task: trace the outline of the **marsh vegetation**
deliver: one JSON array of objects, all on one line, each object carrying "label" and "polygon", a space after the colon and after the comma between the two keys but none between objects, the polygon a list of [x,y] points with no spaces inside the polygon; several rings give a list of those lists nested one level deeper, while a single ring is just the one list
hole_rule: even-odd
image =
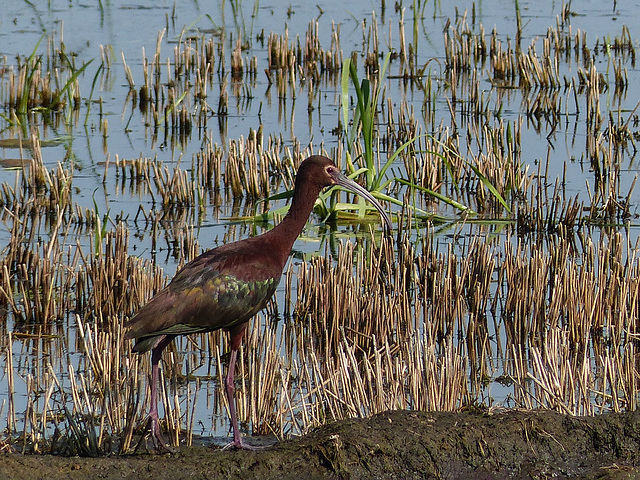
[{"label": "marsh vegetation", "polygon": [[[159,24],[156,45],[144,47],[136,70],[127,57],[105,44],[92,56],[67,52],[61,31],[45,34],[33,50],[2,58],[0,84],[2,245],[0,286],[2,367],[7,393],[1,398],[2,448],[24,452],[92,455],[133,450],[147,409],[149,358],[135,355],[123,338],[122,323],[164,285],[171,273],[204,249],[267,229],[284,213],[297,165],[312,152],[331,156],[390,208],[397,231],[385,239],[363,204],[337,191],[328,192],[317,204],[317,217],[288,267],[278,297],[253,323],[237,369],[237,411],[248,434],[290,438],[336,420],[367,417],[390,410],[458,411],[464,408],[540,408],[573,416],[633,411],[638,407],[640,272],[637,241],[636,144],[638,124],[635,59],[636,37],[622,21],[604,38],[573,27],[577,5],[563,4],[542,32],[528,32],[517,1],[508,32],[479,22],[475,5],[442,15],[421,1],[354,19],[360,40],[345,47],[344,25],[320,13],[304,30],[260,31],[248,29],[237,2],[222,2],[233,11],[234,27],[181,27],[180,12],[175,11]],[[164,355],[162,382],[163,427],[175,446],[226,431],[225,398],[219,387],[228,349],[226,333],[216,332],[181,340]],[[147,149],[134,155],[121,153],[109,140],[114,129],[142,131]],[[101,142],[100,159],[78,160],[73,138],[82,124]],[[126,80],[116,90],[122,117],[106,114],[105,97],[117,69]],[[242,135],[229,136],[230,124],[256,112]],[[304,140],[295,134],[295,123],[307,120],[310,132]]]}]

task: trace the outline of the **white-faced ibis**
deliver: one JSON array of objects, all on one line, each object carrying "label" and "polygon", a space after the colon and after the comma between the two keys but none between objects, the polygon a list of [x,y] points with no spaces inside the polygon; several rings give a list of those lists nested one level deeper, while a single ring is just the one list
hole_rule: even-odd
[{"label": "white-faced ibis", "polygon": [[293,198],[289,211],[280,224],[266,233],[208,250],[183,267],[163,290],[158,293],[124,325],[127,329],[126,338],[136,338],[135,352],[152,352],[151,396],[148,427],[155,447],[166,448],[158,422],[157,398],[160,360],[162,351],[176,336],[224,329],[230,332],[231,352],[225,384],[233,431],[233,445],[237,448],[251,448],[243,442],[238,426],[234,396],[234,371],[238,350],[249,320],[265,306],[275,291],[294,242],[302,230],[322,189],[329,186],[338,185],[365,198],[375,206],[391,231],[391,221],[380,205],[368,191],[344,175],[329,158],[322,156],[311,156],[300,165],[296,178]]}]

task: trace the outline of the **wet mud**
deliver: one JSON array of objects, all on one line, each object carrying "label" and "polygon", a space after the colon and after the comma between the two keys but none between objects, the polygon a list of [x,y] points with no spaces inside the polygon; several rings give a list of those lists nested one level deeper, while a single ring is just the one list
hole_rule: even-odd
[{"label": "wet mud", "polygon": [[281,442],[262,451],[234,451],[205,446],[181,448],[172,453],[156,454],[151,453],[90,458],[4,453],[0,461],[0,478],[25,479],[121,479],[125,478],[182,479],[427,479],[575,478],[602,479],[640,478],[640,413],[635,412],[587,417],[573,417],[546,411],[526,411],[508,410],[501,412],[467,411],[458,413],[397,411],[380,414],[370,418],[340,421],[319,428],[303,437]]}]

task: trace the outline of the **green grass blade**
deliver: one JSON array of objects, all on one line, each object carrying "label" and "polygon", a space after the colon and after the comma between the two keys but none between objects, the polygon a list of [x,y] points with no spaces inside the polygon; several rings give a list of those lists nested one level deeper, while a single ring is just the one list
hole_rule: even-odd
[{"label": "green grass blade", "polygon": [[[403,201],[380,192],[372,192],[372,194],[375,198],[379,200],[388,202],[395,205],[411,210],[413,214],[422,218],[438,222],[439,223],[443,223],[452,221],[452,220],[442,216],[428,212],[424,210],[417,207],[405,204]],[[453,220],[457,222],[457,219]]]},{"label": "green grass blade", "polygon": [[[349,125],[348,119],[349,109],[349,80],[350,64],[351,60],[348,58],[344,60],[343,65],[341,79],[341,100],[344,130],[346,138],[350,138]],[[350,143],[346,147],[350,149]]]},{"label": "green grass blade", "polygon": [[509,214],[511,210],[505,200],[485,175],[481,173],[477,167],[468,162],[466,162],[469,167],[473,170],[480,179],[483,184],[491,193],[501,204]]},{"label": "green grass blade", "polygon": [[421,191],[428,194],[453,207],[462,212],[469,214],[477,214],[472,209],[446,196],[425,187],[422,187],[406,180],[400,178],[396,178],[397,182],[410,187]]},{"label": "green grass blade", "polygon": [[[395,161],[398,156],[419,138],[429,136],[428,134],[421,134],[409,140],[396,149],[393,153],[388,159],[384,166],[380,170],[374,182],[371,186],[371,190],[377,190],[381,188],[381,183],[383,179],[386,172]],[[433,153],[438,154],[434,152]]]},{"label": "green grass blade", "polygon": [[[92,59],[87,62],[79,69],[73,72],[71,76],[67,81],[64,86],[56,95],[53,99],[51,103],[53,105],[57,104],[61,96],[67,91],[68,91],[73,83],[86,69],[93,61],[95,59]],[[70,68],[72,66],[69,64]]]}]

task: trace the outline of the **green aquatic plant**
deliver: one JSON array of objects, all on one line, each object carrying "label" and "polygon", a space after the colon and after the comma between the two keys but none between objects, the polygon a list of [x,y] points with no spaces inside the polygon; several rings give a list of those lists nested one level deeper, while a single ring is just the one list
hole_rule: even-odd
[{"label": "green aquatic plant", "polygon": [[[385,163],[378,168],[379,163],[375,157],[375,119],[382,82],[390,60],[390,54],[386,54],[377,80],[373,86],[369,79],[359,79],[356,66],[350,58],[344,61],[342,76],[342,112],[345,135],[347,164],[353,178],[363,173],[366,188],[377,198],[410,210],[414,216],[439,222],[451,220],[425,211],[417,207],[414,202],[408,204],[385,193],[389,187],[399,184],[409,188],[411,192],[420,191],[452,207],[464,215],[476,215],[474,210],[454,199],[435,191],[418,185],[406,178],[387,178],[388,169],[421,137],[429,137],[446,152],[451,155],[459,155],[431,136],[426,134],[416,135],[410,138],[391,153]],[[462,159],[462,163],[474,172],[482,184],[509,213],[510,209],[504,198],[487,177],[472,163]],[[331,199],[332,192],[328,191],[319,199],[327,202],[321,207],[329,215],[334,212],[358,209],[361,217],[365,207],[362,201],[357,206],[353,204],[337,203]],[[349,92],[350,82],[355,90],[356,98],[352,121],[349,123]],[[447,156],[435,151],[424,152],[440,158],[453,180],[452,166]],[[354,156],[354,151],[363,151],[360,156]],[[356,148],[357,142],[361,142],[360,148]]]},{"label": "green aquatic plant", "polygon": [[[351,179],[363,173],[365,187],[372,193],[375,198],[403,207],[408,207],[418,216],[433,219],[437,219],[435,215],[425,211],[414,205],[407,205],[402,201],[389,195],[385,192],[391,183],[399,182],[397,178],[387,178],[387,173],[389,169],[408,148],[412,146],[421,135],[411,138],[391,153],[385,163],[378,168],[379,162],[376,161],[375,144],[376,115],[382,82],[389,65],[391,56],[388,52],[384,58],[377,80],[373,86],[368,78],[359,79],[356,66],[352,60],[347,58],[344,62],[341,81],[342,95],[341,100],[343,125],[345,130],[346,156],[347,164]],[[319,201],[324,202],[321,208],[329,215],[356,209],[359,213],[359,217],[363,217],[368,207],[362,201],[358,205],[347,203],[336,203],[334,193],[330,190],[320,197]],[[356,100],[352,120],[349,122],[349,89],[351,84],[354,88]],[[357,150],[363,151],[361,155],[354,156]]]},{"label": "green aquatic plant", "polygon": [[[414,194],[419,192],[434,198],[456,210],[466,220],[477,213],[474,209],[449,196],[417,184],[411,178],[411,172],[407,172],[408,179],[389,175],[390,168],[397,163],[403,154],[428,154],[439,158],[454,183],[455,191],[459,190],[449,156],[457,157],[459,165],[464,165],[475,174],[482,185],[507,212],[511,212],[508,203],[491,181],[475,164],[460,157],[457,153],[429,134],[414,134],[392,152],[385,161],[381,163],[377,148],[377,116],[382,84],[391,59],[391,53],[386,53],[376,79],[359,78],[356,64],[349,58],[343,62],[341,81],[341,110],[344,135],[346,169],[350,179],[360,178],[365,188],[377,199],[410,211],[415,218],[442,223],[459,221],[459,218],[448,218],[420,208]],[[324,219],[362,221],[372,207],[360,199],[357,203],[340,201],[337,194],[338,186],[319,194],[314,211]],[[446,155],[437,151],[416,151],[415,146],[418,139],[429,137]],[[286,213],[288,206],[251,217],[255,220],[269,221],[277,215]],[[281,200],[292,197],[292,189],[269,197],[267,201]],[[388,192],[397,192],[399,187],[409,194],[404,199]],[[351,87],[356,94],[352,102],[350,92]]]},{"label": "green aquatic plant", "polygon": [[[92,59],[84,63],[80,68],[76,68],[74,61],[63,49],[55,51],[57,56],[64,64],[59,68],[69,72],[69,76],[63,84],[58,84],[58,76],[53,74],[53,69],[43,72],[42,68],[43,62],[42,56],[37,53],[45,34],[36,43],[31,53],[19,66],[19,72],[17,80],[17,87],[10,101],[10,108],[8,117],[3,114],[3,118],[10,120],[12,124],[17,125],[24,123],[23,117],[30,112],[48,113],[62,110],[67,106],[74,108],[78,105],[80,95],[76,88],[78,77],[84,73],[87,68],[93,61]],[[50,58],[47,63],[52,63]]]}]

